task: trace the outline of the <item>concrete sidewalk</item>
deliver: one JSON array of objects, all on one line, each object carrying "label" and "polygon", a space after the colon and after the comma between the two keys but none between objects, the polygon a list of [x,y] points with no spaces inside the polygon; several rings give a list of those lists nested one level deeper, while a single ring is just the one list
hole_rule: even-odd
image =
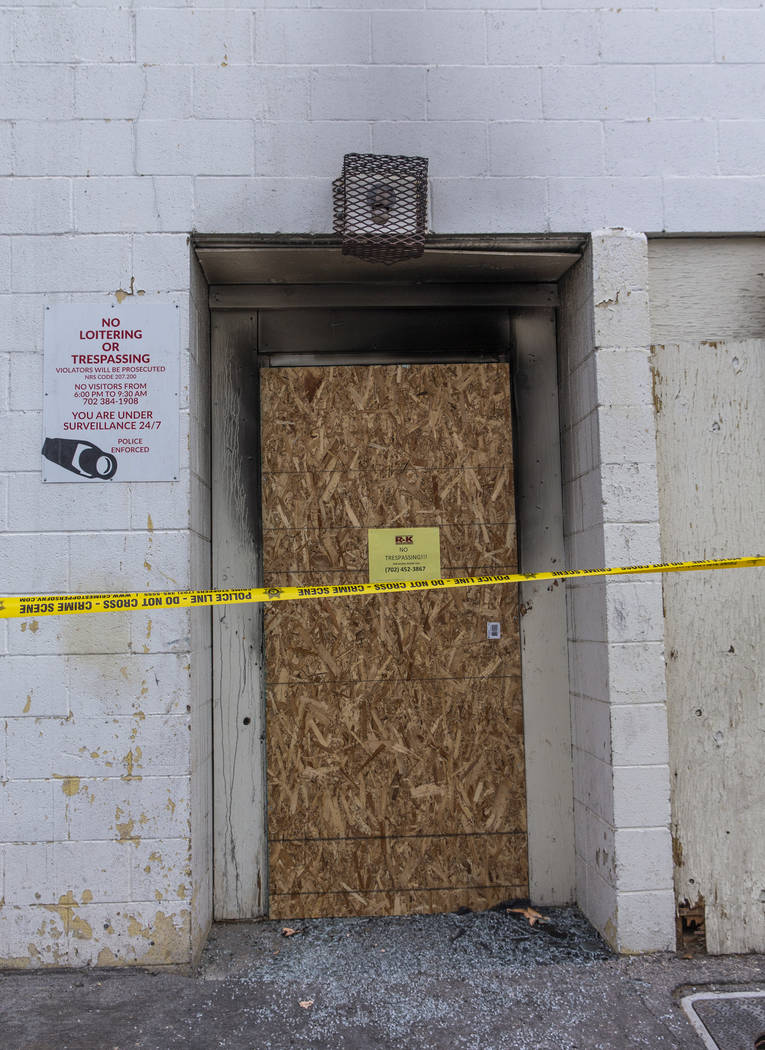
[{"label": "concrete sidewalk", "polygon": [[550,921],[531,925],[523,913],[491,912],[376,919],[295,921],[288,925],[297,932],[285,937],[282,921],[215,926],[200,966],[195,974],[105,971],[0,975],[0,1046],[5,1050],[271,1050],[602,1050],[682,1048],[698,1050],[704,1046],[680,1007],[680,997],[693,991],[765,988],[765,956],[691,957],[667,954],[628,958],[614,956],[575,909],[540,909]]}]

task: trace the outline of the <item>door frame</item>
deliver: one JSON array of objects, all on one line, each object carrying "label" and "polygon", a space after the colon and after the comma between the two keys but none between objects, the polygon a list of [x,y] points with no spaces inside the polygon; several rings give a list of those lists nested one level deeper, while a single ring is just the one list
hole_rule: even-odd
[{"label": "door frame", "polygon": [[[555,320],[556,285],[491,283],[476,285],[375,285],[307,286],[240,285],[211,287],[213,587],[251,586],[260,584],[258,422],[252,406],[259,406],[257,347],[259,310],[340,305],[353,308],[429,306],[502,307],[510,311],[511,363],[516,423],[516,466],[519,561],[521,571],[556,569],[564,564]],[[239,605],[213,611],[214,913],[215,919],[252,919],[268,913],[268,883],[262,623],[260,606]],[[574,835],[565,589],[557,584],[521,584],[521,652],[524,711],[530,897],[539,904],[565,904],[575,900]]]}]

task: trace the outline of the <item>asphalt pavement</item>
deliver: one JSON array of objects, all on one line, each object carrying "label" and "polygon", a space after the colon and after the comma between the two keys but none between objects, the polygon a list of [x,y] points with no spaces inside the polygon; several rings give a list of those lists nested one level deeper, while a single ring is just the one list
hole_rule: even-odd
[{"label": "asphalt pavement", "polygon": [[222,924],[214,926],[200,964],[192,973],[104,970],[0,974],[0,1049],[7,1050],[377,1050],[622,1050],[626,1048],[703,1050],[704,1044],[681,1007],[680,998],[697,991],[765,990],[765,955],[714,957],[684,953],[626,957],[615,955],[575,909],[539,909],[545,922],[521,910],[427,916]]}]

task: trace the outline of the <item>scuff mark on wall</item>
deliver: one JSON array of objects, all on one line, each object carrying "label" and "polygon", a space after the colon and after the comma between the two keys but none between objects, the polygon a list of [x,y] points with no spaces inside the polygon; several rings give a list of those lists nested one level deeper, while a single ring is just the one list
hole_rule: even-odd
[{"label": "scuff mark on wall", "polygon": [[61,780],[61,785],[63,793],[68,797],[73,797],[79,793],[81,786],[81,778],[77,776],[67,776],[55,773],[54,772],[53,777]]},{"label": "scuff mark on wall", "polygon": [[142,296],[146,294],[144,289],[135,289],[135,277],[131,275],[129,291],[122,288],[117,289],[114,294],[117,301],[120,304],[127,298],[135,295]]},{"label": "scuff mark on wall", "polygon": [[[51,927],[48,935],[59,938],[62,934],[84,940],[90,940],[93,935],[92,927],[89,923],[77,914],[76,909],[79,905],[71,890],[60,896],[58,905],[44,905],[44,910],[57,914],[63,924],[63,931],[56,931],[55,927]],[[40,936],[44,936],[41,928]]]},{"label": "scuff mark on wall", "polygon": [[129,750],[122,760],[126,770],[121,779],[126,780],[138,780],[142,779],[140,775],[134,773],[134,768],[141,768],[142,748],[137,744],[134,749]]},{"label": "scuff mark on wall", "polygon": [[125,821],[121,821],[124,811],[118,806],[115,812],[115,826],[117,833],[119,842],[132,841],[137,842],[141,840],[134,835],[135,823],[134,819],[130,818]]},{"label": "scuff mark on wall", "polygon": [[142,964],[155,963],[171,963],[188,953],[190,944],[190,931],[191,915],[189,911],[167,914],[160,909],[149,924],[143,925],[136,917],[128,916],[128,934],[133,937],[139,937],[147,941],[149,946],[143,954],[139,952],[137,961]]}]

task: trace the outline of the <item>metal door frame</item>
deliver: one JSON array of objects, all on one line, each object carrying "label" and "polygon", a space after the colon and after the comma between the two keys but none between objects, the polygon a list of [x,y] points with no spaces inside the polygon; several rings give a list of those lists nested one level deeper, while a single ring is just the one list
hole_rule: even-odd
[{"label": "metal door frame", "polygon": [[[260,583],[260,544],[252,510],[253,499],[259,512],[259,465],[252,445],[258,430],[246,405],[258,404],[258,311],[324,305],[355,308],[444,306],[509,310],[512,374],[517,432],[516,465],[519,559],[522,572],[555,569],[564,564],[555,323],[556,286],[491,284],[479,286],[320,286],[231,286],[210,288],[212,317],[213,587]],[[215,919],[249,919],[268,913],[268,886],[262,628],[258,607],[243,605],[213,613],[214,909]],[[528,583],[521,586],[521,638],[530,894],[537,903],[562,904],[574,900],[574,859],[570,716],[564,587]],[[360,363],[395,363],[395,355],[358,354]],[[320,363],[306,355],[300,354],[300,363]],[[222,694],[237,700],[220,703]]]}]

